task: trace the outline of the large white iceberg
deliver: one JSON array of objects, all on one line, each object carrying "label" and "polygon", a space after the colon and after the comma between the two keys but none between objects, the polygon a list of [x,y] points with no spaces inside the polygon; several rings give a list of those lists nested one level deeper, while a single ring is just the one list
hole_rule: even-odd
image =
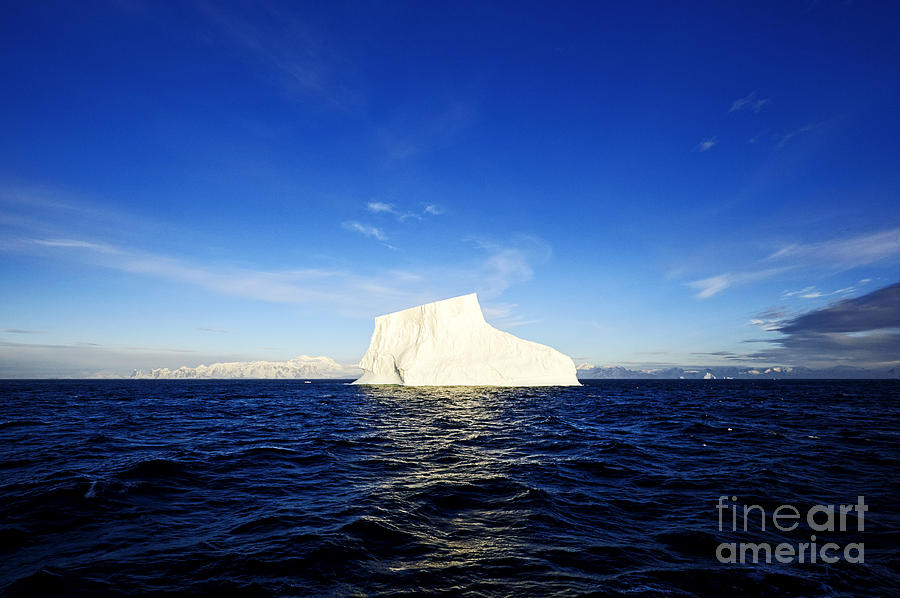
[{"label": "large white iceberg", "polygon": [[580,386],[572,359],[550,347],[522,339],[494,328],[485,321],[477,296],[473,293],[376,317],[374,330],[368,350],[358,365],[365,371],[355,384],[392,384],[412,386],[435,386],[454,385],[479,386]]}]

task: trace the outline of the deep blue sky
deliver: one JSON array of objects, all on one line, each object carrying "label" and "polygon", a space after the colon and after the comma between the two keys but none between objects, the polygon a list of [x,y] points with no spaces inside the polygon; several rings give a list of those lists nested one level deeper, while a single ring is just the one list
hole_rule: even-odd
[{"label": "deep blue sky", "polygon": [[374,315],[476,290],[491,322],[522,337],[552,345],[580,360],[598,364],[890,364],[899,358],[891,348],[840,355],[804,343],[777,344],[779,322],[898,282],[900,258],[900,6],[894,3],[807,2],[611,3],[167,3],[123,1],[5,3],[0,28],[0,233],[1,244],[0,375],[59,374],[183,365],[226,359],[285,359],[305,352],[353,362],[365,351]]}]

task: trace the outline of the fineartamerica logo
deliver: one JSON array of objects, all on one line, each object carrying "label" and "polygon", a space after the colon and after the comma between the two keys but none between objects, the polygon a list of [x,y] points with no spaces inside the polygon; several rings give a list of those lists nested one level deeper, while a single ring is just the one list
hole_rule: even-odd
[{"label": "fineartamerica logo", "polygon": [[[748,519],[755,519],[758,513],[761,531],[765,532],[767,521],[771,521],[775,529],[785,532],[795,531],[803,519],[813,532],[847,532],[847,515],[853,512],[856,520],[855,531],[864,532],[865,514],[868,509],[863,496],[858,496],[857,504],[823,505],[813,505],[801,520],[801,511],[791,504],[783,504],[774,509],[770,516],[761,505],[738,505],[736,496],[720,496],[716,506],[718,513],[718,529],[722,532],[729,518],[731,532],[739,532],[738,511],[742,511],[742,530],[746,533]],[[720,543],[716,549],[716,557],[720,563],[770,563],[774,561],[780,563],[834,563],[842,559],[850,563],[864,563],[864,544],[853,542],[841,546],[833,542],[816,544],[817,535],[811,534],[808,542],[800,542],[796,545],[784,542],[773,545],[767,542],[757,543],[740,542]],[[730,510],[730,517],[725,515]]]}]

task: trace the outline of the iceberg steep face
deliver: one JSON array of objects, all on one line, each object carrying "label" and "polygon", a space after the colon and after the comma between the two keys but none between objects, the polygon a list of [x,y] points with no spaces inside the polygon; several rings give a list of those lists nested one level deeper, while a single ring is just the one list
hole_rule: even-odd
[{"label": "iceberg steep face", "polygon": [[485,321],[475,293],[403,310],[377,317],[369,348],[359,364],[365,373],[354,384],[394,384],[412,386],[464,385],[469,386],[580,386],[572,359],[550,347],[521,339],[492,327]]}]

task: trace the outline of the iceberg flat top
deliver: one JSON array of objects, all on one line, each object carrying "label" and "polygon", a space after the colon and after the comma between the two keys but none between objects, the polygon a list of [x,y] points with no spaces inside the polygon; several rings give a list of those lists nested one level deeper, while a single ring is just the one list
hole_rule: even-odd
[{"label": "iceberg flat top", "polygon": [[485,320],[476,295],[472,293],[376,317],[374,330],[369,348],[359,364],[365,373],[355,384],[395,384],[413,386],[463,385],[468,386],[536,386],[579,385],[574,364],[570,358],[550,347],[521,339],[490,326]]}]

